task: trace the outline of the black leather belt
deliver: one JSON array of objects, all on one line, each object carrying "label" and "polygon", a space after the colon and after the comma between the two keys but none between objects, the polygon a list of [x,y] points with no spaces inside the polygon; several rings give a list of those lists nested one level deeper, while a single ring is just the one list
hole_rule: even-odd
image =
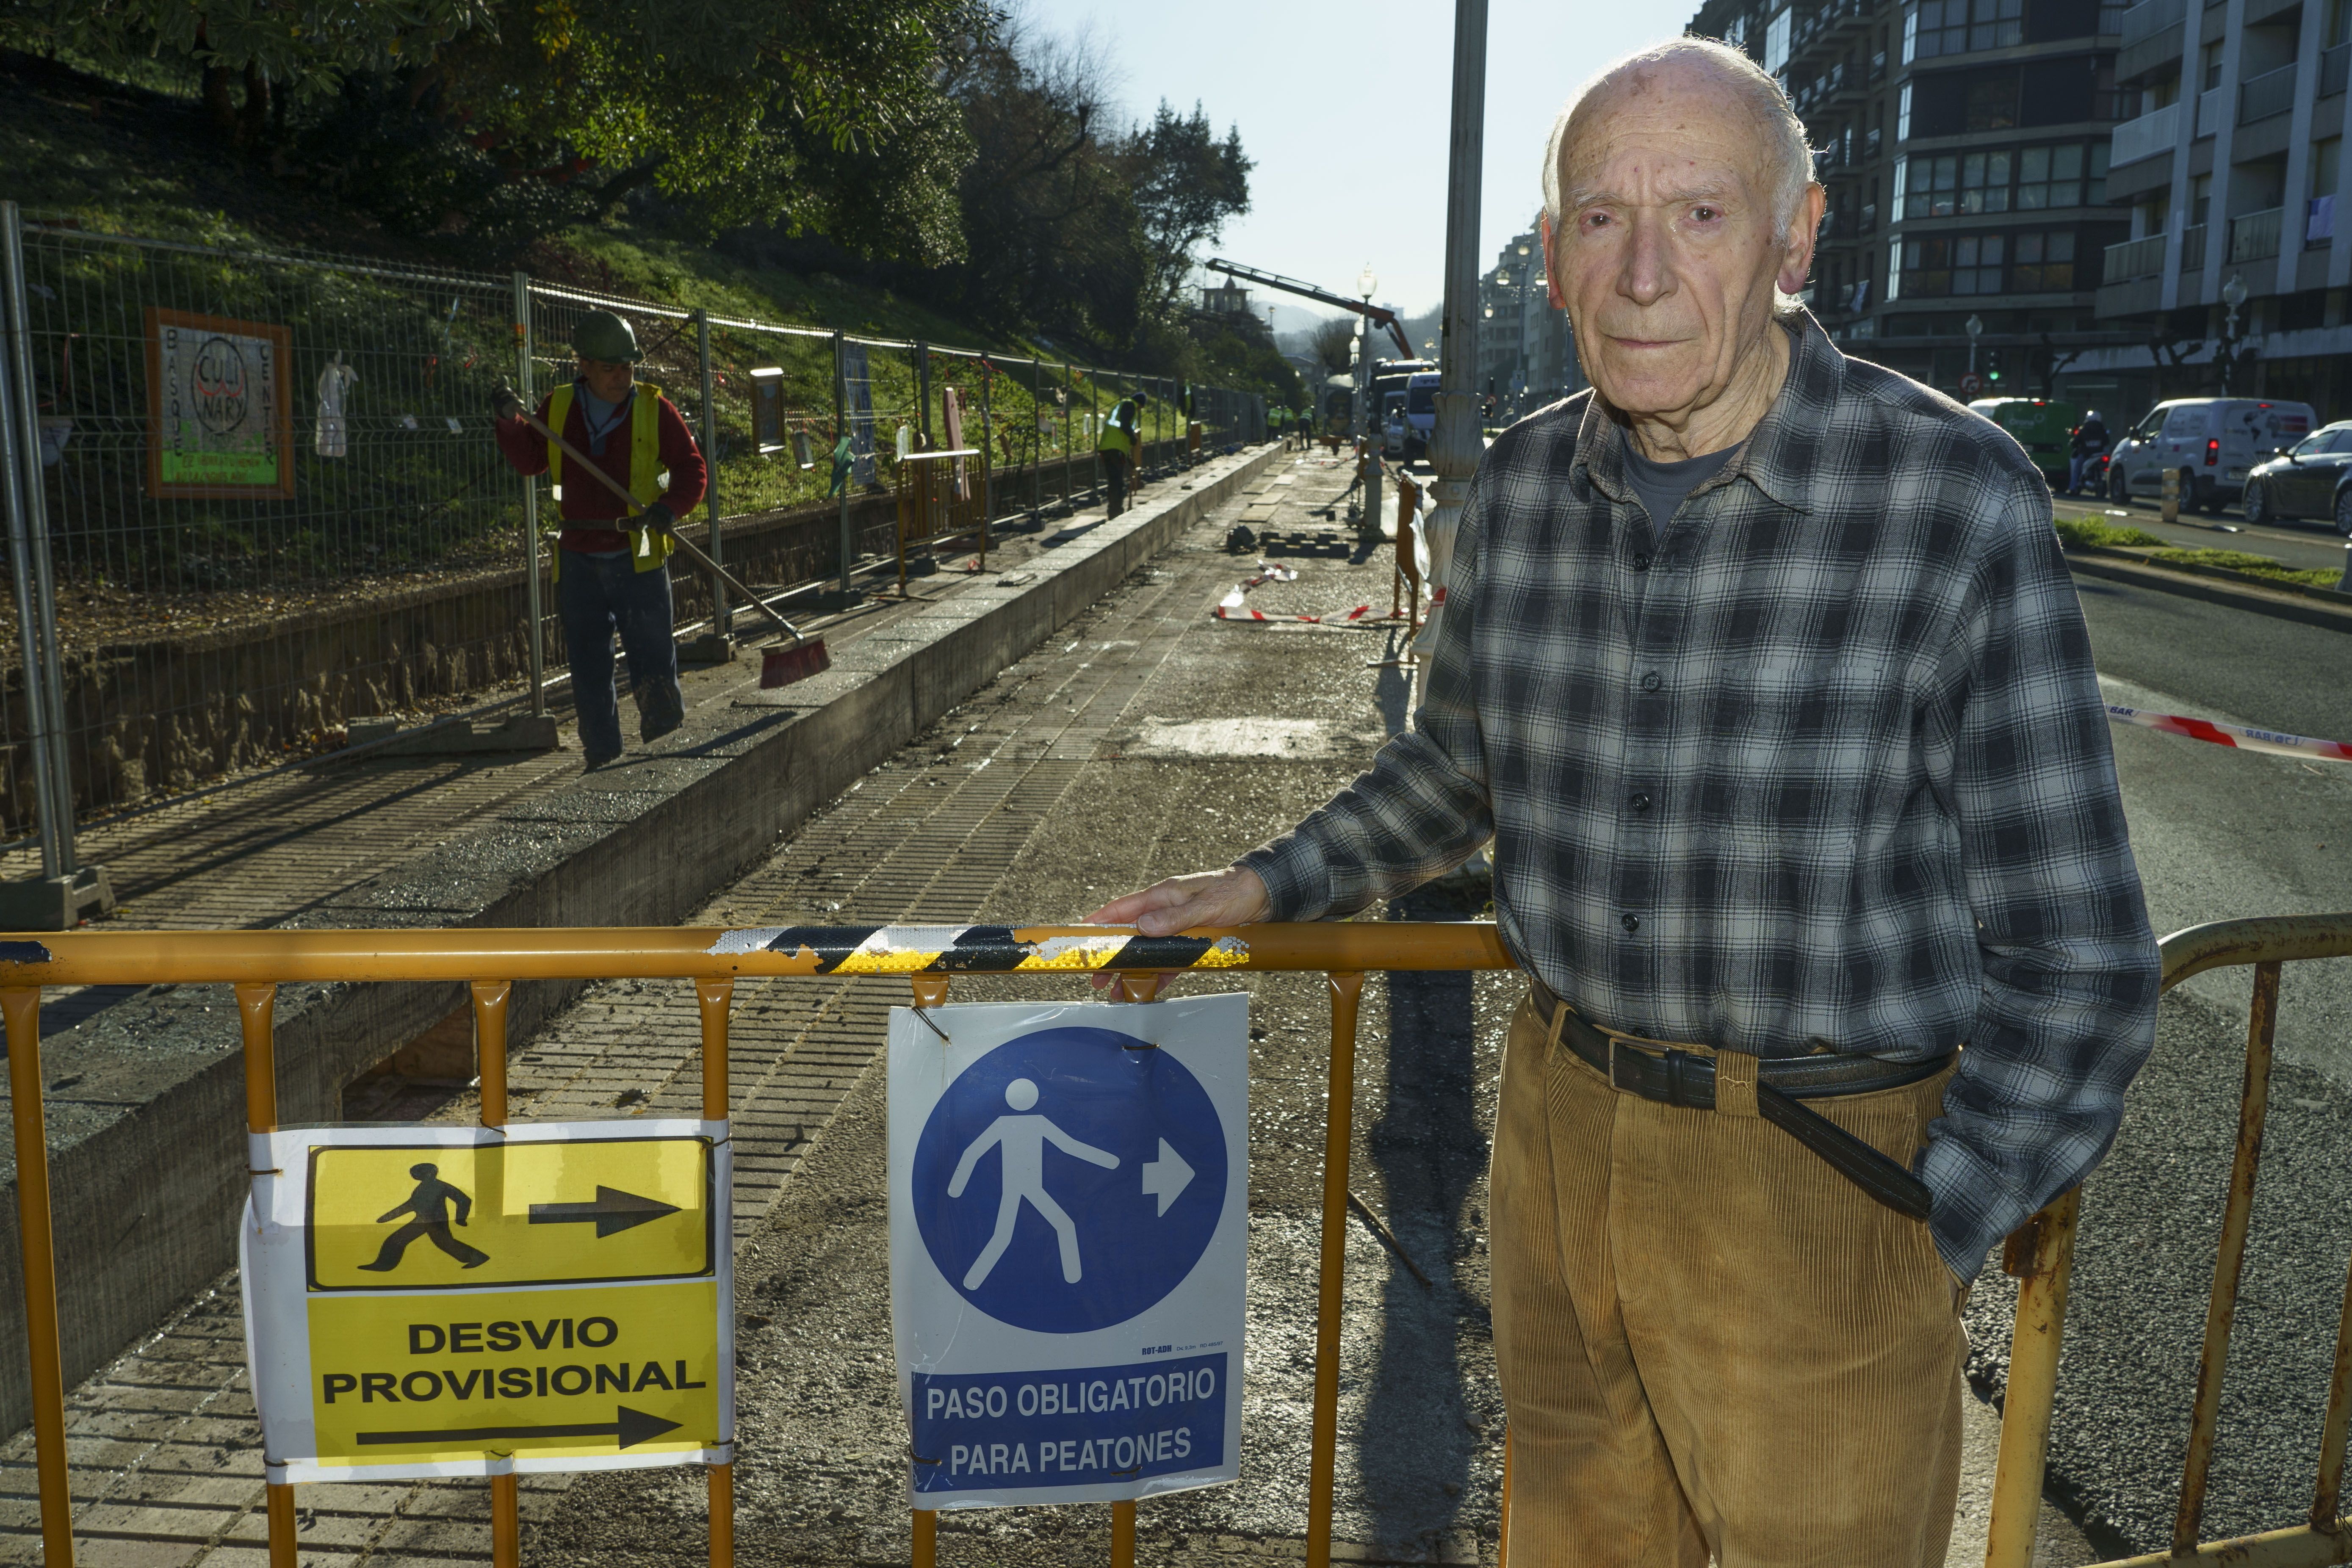
[{"label": "black leather belt", "polygon": [[[1869,1057],[1821,1054],[1794,1058],[1758,1058],[1757,1114],[1786,1131],[1873,1198],[1901,1214],[1925,1222],[1932,1210],[1929,1189],[1905,1167],[1803,1104],[1802,1100],[1873,1092],[1919,1082],[1945,1069],[1951,1054],[1917,1063],[1888,1063]],[[1717,1069],[1712,1057],[1669,1047],[1652,1049],[1623,1042],[1599,1030],[1565,1005],[1539,981],[1531,980],[1531,1000],[1549,1034],[1558,1020],[1558,1037],[1619,1089],[1658,1103],[1699,1110],[1715,1109]]]}]

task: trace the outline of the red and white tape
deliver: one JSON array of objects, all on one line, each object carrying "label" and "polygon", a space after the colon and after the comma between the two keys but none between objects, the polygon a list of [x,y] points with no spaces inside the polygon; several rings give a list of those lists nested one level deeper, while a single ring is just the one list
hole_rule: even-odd
[{"label": "red and white tape", "polygon": [[2337,741],[2319,740],[2280,732],[2222,724],[2194,717],[2153,713],[2118,704],[2105,705],[2111,721],[2130,724],[2224,746],[2283,755],[2314,757],[2341,762],[2352,761],[2352,744]]},{"label": "red and white tape", "polygon": [[1242,606],[1230,595],[1227,602],[1222,603],[1211,612],[1214,618],[1240,622],[1318,624],[1342,624],[1360,620],[1370,616],[1370,605],[1362,605],[1345,612],[1326,616],[1268,614]]}]

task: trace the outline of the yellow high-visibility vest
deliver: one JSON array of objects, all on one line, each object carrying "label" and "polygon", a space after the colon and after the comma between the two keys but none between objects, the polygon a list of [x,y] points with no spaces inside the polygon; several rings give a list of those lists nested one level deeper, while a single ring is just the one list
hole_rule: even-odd
[{"label": "yellow high-visibility vest", "polygon": [[[661,495],[658,414],[662,393],[656,385],[637,382],[630,418],[630,467],[627,487],[640,508],[653,504]],[[630,530],[634,569],[640,573],[660,569],[674,551],[673,539],[646,526]],[[551,394],[547,424],[559,434],[564,433],[574,399],[574,384],[567,383]],[[564,457],[559,446],[549,445],[549,474],[553,484],[562,485]],[[560,580],[561,550],[556,552],[555,572]],[[622,529],[625,520],[613,520],[612,526]],[[597,525],[583,520],[579,526]]]}]

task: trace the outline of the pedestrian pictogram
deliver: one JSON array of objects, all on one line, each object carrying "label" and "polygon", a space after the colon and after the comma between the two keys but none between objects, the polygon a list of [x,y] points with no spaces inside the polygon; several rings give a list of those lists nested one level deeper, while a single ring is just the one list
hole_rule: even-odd
[{"label": "pedestrian pictogram", "polygon": [[260,1135],[255,1195],[242,1228],[248,1343],[272,1480],[311,1480],[707,1461],[728,1458],[732,1436],[732,1285],[725,1123],[650,1120],[483,1128],[325,1128]]},{"label": "pedestrian pictogram", "polygon": [[1245,1209],[1246,998],[1233,995],[1152,1005],[957,1006],[929,1012],[947,1041],[904,1012],[893,1016],[890,1097],[894,1317],[913,1441],[911,1481],[925,1508],[1130,1499],[1229,1479],[1237,1474]]},{"label": "pedestrian pictogram", "polygon": [[456,1239],[450,1233],[450,1224],[466,1225],[472,1203],[466,1193],[438,1179],[438,1166],[422,1162],[409,1170],[418,1184],[406,1201],[380,1216],[379,1223],[388,1223],[405,1215],[413,1216],[408,1223],[386,1237],[375,1260],[359,1266],[362,1269],[387,1272],[396,1268],[409,1244],[423,1238],[469,1269],[488,1261],[488,1256]]}]

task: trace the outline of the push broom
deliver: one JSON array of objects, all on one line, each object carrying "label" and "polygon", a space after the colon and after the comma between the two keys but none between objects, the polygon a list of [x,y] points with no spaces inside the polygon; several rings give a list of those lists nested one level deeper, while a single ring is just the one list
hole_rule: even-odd
[{"label": "push broom", "polygon": [[[762,599],[692,543],[674,533],[669,534],[676,550],[691,563],[728,586],[794,639],[793,647],[767,648],[763,654],[760,687],[763,689],[779,688],[821,673],[830,668],[830,656],[823,637],[809,638]],[[587,471],[632,508],[639,504],[627,488],[525,408],[519,416],[580,468]]]}]

